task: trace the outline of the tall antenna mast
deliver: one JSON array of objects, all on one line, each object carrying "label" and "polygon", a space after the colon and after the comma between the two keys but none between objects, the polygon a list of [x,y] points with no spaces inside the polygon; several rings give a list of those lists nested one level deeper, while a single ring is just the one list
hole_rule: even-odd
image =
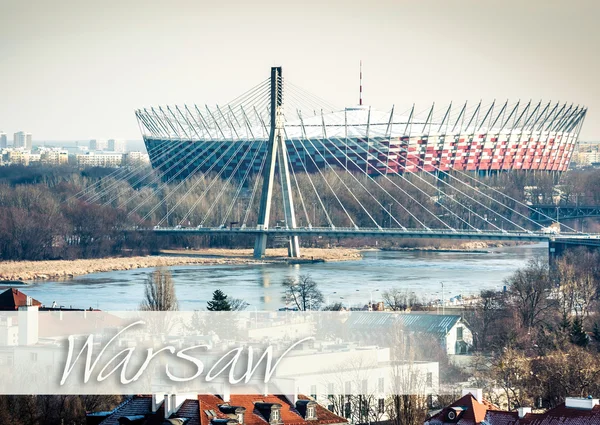
[{"label": "tall antenna mast", "polygon": [[359,95],[359,106],[362,106],[362,60],[360,60],[360,77],[359,82],[360,80]]}]

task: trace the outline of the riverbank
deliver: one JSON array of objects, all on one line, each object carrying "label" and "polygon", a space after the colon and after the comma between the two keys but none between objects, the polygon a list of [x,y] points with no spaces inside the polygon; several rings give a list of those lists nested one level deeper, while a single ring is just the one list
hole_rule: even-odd
[{"label": "riverbank", "polygon": [[[264,259],[258,260],[253,258],[251,249],[204,249],[200,250],[169,250],[161,252],[160,255],[93,259],[40,261],[0,262],[0,282],[68,279],[73,277],[92,273],[183,265],[228,265],[275,263],[287,263],[288,259],[286,249],[268,249]],[[343,261],[356,260],[361,258],[360,250],[343,248],[325,249],[306,248],[301,251],[303,259],[319,261]]]},{"label": "riverbank", "polygon": [[505,246],[503,243],[498,243],[479,241],[474,241],[470,242],[465,242],[443,246],[437,245],[414,247],[393,246],[380,248],[383,251],[414,251],[437,252],[458,252],[481,253],[487,253],[491,252],[490,248],[497,248]]}]

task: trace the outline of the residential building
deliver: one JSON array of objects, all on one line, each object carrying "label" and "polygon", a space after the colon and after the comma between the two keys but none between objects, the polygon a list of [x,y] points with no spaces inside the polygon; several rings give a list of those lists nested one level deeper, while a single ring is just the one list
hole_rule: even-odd
[{"label": "residential building", "polygon": [[7,146],[7,136],[4,132],[0,132],[0,149],[6,148]]},{"label": "residential building", "polygon": [[138,395],[130,397],[110,412],[87,413],[87,425],[114,425],[126,423],[138,423],[142,424],[159,423],[197,425],[264,425],[268,424],[289,425],[325,425],[346,424],[347,420],[331,412],[303,395],[294,399],[283,395],[263,394],[240,395],[167,394],[163,395]]},{"label": "residential building", "polygon": [[37,159],[39,160],[35,154],[32,158],[31,153],[27,150],[21,149],[11,149],[7,151],[7,159],[10,164],[18,164],[28,166],[31,160],[35,161]]},{"label": "residential building", "polygon": [[28,305],[41,306],[41,302],[32,298],[15,288],[9,288],[0,294],[0,311],[16,311],[19,307]]},{"label": "residential building", "polygon": [[31,150],[33,146],[32,143],[32,134],[30,133],[26,133],[25,136],[25,142],[24,146],[26,150]]},{"label": "residential building", "polygon": [[98,152],[89,152],[85,154],[76,154],[76,161],[79,167],[117,167],[123,165],[123,160],[124,154],[120,153]]},{"label": "residential building", "polygon": [[573,156],[573,160],[578,167],[586,167],[595,164],[600,163],[600,142],[579,142],[577,146],[576,151]]},{"label": "residential building", "polygon": [[107,150],[113,152],[125,152],[125,147],[126,145],[124,140],[110,139],[107,142]]},{"label": "residential building", "polygon": [[107,149],[108,145],[108,144],[106,140],[92,139],[89,142],[89,151],[102,151]]},{"label": "residential building", "polygon": [[553,424],[570,425],[586,425],[600,423],[600,406],[599,399],[591,397],[584,398],[574,397],[567,397],[564,403],[543,413],[533,413],[531,407],[521,407],[514,411],[501,410],[497,407],[483,398],[481,389],[465,389],[461,398],[426,420],[425,425],[526,425],[549,425]]},{"label": "residential building", "polygon": [[468,354],[473,343],[473,334],[459,315],[442,315],[422,313],[381,312],[376,314],[351,315],[345,325],[349,335],[374,343],[384,344],[389,337],[389,333],[382,332],[383,329],[397,329],[406,339],[411,335],[427,335],[438,340],[445,351],[448,355]]},{"label": "residential building", "polygon": [[298,393],[309,394],[313,399],[337,413],[360,422],[374,420],[374,416],[358,418],[356,411],[358,400],[344,401],[347,407],[340,406],[340,395],[362,395],[367,403],[371,404],[370,412],[378,411],[375,419],[382,420],[389,419],[387,405],[390,394],[399,393],[420,394],[431,399],[439,393],[439,363],[431,361],[416,361],[406,362],[393,360],[391,349],[374,346],[356,346],[352,344],[326,343],[316,341],[313,347],[303,347],[288,354],[280,363],[275,371],[275,382],[284,381],[291,382]]},{"label": "residential building", "polygon": [[150,163],[149,156],[148,154],[143,153],[139,151],[133,151],[125,154],[125,163],[130,166],[137,166],[146,165]]},{"label": "residential building", "polygon": [[51,165],[63,165],[68,164],[69,155],[68,151],[63,149],[43,149],[41,155],[41,162]]},{"label": "residential building", "polygon": [[16,148],[25,147],[26,138],[26,134],[22,131],[20,131],[13,134],[13,148]]}]

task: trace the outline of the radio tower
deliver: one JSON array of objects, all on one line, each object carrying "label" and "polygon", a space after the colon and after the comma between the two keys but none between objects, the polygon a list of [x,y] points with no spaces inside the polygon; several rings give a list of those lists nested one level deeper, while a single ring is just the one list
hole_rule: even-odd
[{"label": "radio tower", "polygon": [[360,60],[360,75],[359,80],[360,84],[359,91],[359,106],[362,106],[362,60]]}]

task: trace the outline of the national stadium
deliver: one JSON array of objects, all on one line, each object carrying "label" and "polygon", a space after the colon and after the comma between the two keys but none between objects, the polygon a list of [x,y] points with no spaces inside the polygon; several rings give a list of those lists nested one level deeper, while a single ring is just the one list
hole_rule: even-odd
[{"label": "national stadium", "polygon": [[[286,81],[283,85],[284,106],[281,114],[290,169],[294,172],[315,173],[333,167],[370,175],[414,173],[447,173],[453,170],[486,174],[515,171],[560,173],[567,170],[587,111],[585,107],[556,102],[502,102],[433,106],[420,110],[413,106],[401,112],[394,107],[385,112],[362,104],[362,97],[358,106],[338,108]],[[269,80],[265,80],[229,104],[209,106],[188,105],[145,108],[135,112],[152,165],[168,180],[181,179],[193,174],[214,172],[226,176],[260,173],[267,153],[271,115],[269,109]]]}]

